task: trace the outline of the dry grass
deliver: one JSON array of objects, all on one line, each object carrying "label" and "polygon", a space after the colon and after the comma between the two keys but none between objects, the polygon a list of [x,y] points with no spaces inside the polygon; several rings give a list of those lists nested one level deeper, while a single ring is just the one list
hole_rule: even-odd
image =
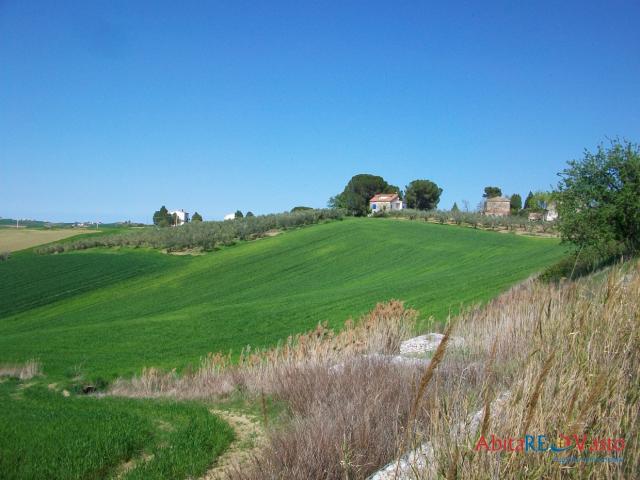
[{"label": "dry grass", "polygon": [[[336,478],[363,479],[396,457],[398,451],[414,448],[428,440],[436,455],[427,469],[416,466],[415,478],[560,478],[568,476],[596,478],[632,478],[640,469],[638,441],[640,384],[640,265],[636,263],[613,268],[606,274],[558,285],[544,285],[534,281],[524,282],[482,308],[471,309],[455,320],[452,334],[465,338],[465,347],[447,351],[444,344],[437,359],[426,372],[417,367],[397,366],[362,353],[396,353],[401,340],[409,336],[417,315],[397,302],[382,304],[356,324],[350,321],[339,335],[322,327],[311,333],[290,339],[278,349],[245,353],[237,366],[221,355],[209,355],[198,371],[183,375],[147,370],[141,377],[115,383],[113,393],[134,396],[171,396],[181,398],[211,398],[239,390],[258,399],[262,391],[285,401],[289,408],[285,419],[269,428],[265,445],[248,464],[231,473],[234,478]],[[546,434],[551,442],[560,433],[625,439],[625,448],[621,454],[568,451],[578,457],[625,456],[622,464],[602,462],[561,463],[553,459],[569,455],[548,452],[502,453],[478,451],[474,448],[481,433],[502,438]]]},{"label": "dry grass", "polygon": [[[640,377],[640,272],[638,263],[616,268],[598,279],[592,277],[555,287],[532,282],[519,286],[486,307],[469,313],[460,319],[455,334],[466,337],[468,350],[463,354],[446,357],[442,367],[456,377],[456,370],[463,379],[454,386],[451,378],[438,378],[442,394],[437,396],[428,423],[422,426],[437,452],[439,474],[455,471],[458,478],[485,478],[491,476],[506,478],[560,478],[568,474],[593,478],[630,478],[640,470],[640,454],[638,450]],[[479,409],[482,391],[511,391],[509,399],[490,419],[491,428],[482,428],[500,438],[545,434],[553,442],[558,434],[585,434],[590,438],[625,438],[624,452],[585,452],[569,451],[571,456],[586,457],[623,456],[623,463],[583,461],[563,463],[554,461],[554,457],[567,457],[569,453],[555,454],[551,452],[505,453],[480,452],[474,449],[480,432],[467,427],[463,438],[452,434],[460,423],[467,422]],[[465,380],[464,367],[493,362],[490,374],[478,382]],[[485,409],[483,424],[491,413]]]},{"label": "dry grass", "polygon": [[0,227],[0,251],[7,251],[12,252],[21,250],[43,244],[60,240],[91,231],[92,230],[80,229],[41,230],[37,229]]},{"label": "dry grass", "polygon": [[0,377],[10,377],[22,380],[27,380],[42,374],[40,362],[38,360],[32,359],[23,364],[0,364]]}]

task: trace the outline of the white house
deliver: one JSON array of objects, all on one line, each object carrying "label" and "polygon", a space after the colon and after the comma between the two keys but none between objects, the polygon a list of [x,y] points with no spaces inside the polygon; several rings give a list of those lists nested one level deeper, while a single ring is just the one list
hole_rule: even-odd
[{"label": "white house", "polygon": [[231,213],[224,215],[224,220],[231,220],[235,219],[235,213]]},{"label": "white house", "polygon": [[557,219],[558,218],[557,205],[555,202],[550,202],[547,206],[543,217],[545,221],[553,221]]},{"label": "white house", "polygon": [[188,222],[189,222],[190,218],[189,217],[189,213],[185,211],[182,209],[178,210],[172,210],[168,212],[172,217],[175,216],[175,221],[174,226],[182,225]]},{"label": "white house", "polygon": [[403,210],[403,203],[400,199],[398,193],[384,193],[375,195],[370,199],[370,209],[373,214],[390,210]]}]

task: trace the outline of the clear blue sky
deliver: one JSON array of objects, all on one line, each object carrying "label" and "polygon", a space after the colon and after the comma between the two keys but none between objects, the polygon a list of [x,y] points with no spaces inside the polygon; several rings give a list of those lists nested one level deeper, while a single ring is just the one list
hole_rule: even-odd
[{"label": "clear blue sky", "polygon": [[402,187],[415,178],[433,179],[444,189],[440,206],[446,208],[467,198],[475,208],[486,185],[499,185],[507,194],[548,188],[565,162],[613,135],[640,142],[640,5],[639,1],[467,2],[336,1],[246,2],[36,1],[0,0],[0,216],[68,221],[89,219],[150,221],[152,212],[161,205],[200,212],[210,220],[237,209],[266,213],[303,205],[322,207],[356,173],[375,173]]}]

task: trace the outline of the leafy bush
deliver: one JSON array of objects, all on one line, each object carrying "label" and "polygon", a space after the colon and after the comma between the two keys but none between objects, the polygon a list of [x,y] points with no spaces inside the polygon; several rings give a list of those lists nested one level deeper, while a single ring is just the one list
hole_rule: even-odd
[{"label": "leafy bush", "polygon": [[558,200],[559,228],[563,240],[573,243],[578,248],[588,248],[600,251],[605,258],[610,251],[612,242],[618,244],[628,252],[640,251],[640,145],[614,140],[608,150],[600,145],[595,153],[585,152],[583,159],[570,161],[567,168],[560,173],[561,179],[555,194]]},{"label": "leafy bush", "polygon": [[285,213],[256,216],[250,216],[224,221],[193,222],[174,228],[152,228],[119,234],[93,236],[73,241],[48,245],[37,249],[39,254],[61,253],[66,251],[79,250],[97,247],[142,247],[162,249],[173,251],[196,248],[206,251],[210,251],[221,245],[231,245],[240,240],[249,240],[261,237],[271,230],[293,228],[300,226],[314,224],[328,220],[338,220],[344,217],[343,211],[338,209],[303,210],[293,213]]},{"label": "leafy bush", "polygon": [[10,252],[8,251],[2,251],[4,252],[0,252],[0,261],[7,261],[10,257]]}]

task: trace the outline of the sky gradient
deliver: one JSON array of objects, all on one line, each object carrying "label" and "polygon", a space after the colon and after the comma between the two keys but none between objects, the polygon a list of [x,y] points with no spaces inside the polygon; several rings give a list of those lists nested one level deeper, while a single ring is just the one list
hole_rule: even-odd
[{"label": "sky gradient", "polygon": [[239,209],[260,214],[287,210],[297,205],[321,207],[356,173],[374,173],[401,187],[416,178],[430,178],[444,190],[439,207],[446,208],[465,199],[475,208],[486,185],[499,185],[506,194],[549,188],[566,162],[612,136],[640,142],[640,2],[418,2],[223,2],[59,1],[28,2],[0,0],[0,216],[49,220],[149,221],[159,205],[200,212],[207,221]]}]

